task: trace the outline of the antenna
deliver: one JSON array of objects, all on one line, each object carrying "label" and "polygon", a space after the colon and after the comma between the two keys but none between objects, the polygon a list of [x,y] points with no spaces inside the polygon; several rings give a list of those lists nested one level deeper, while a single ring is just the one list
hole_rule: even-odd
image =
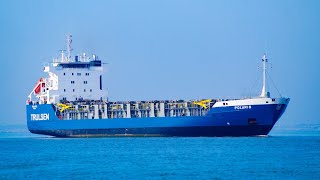
[{"label": "antenna", "polygon": [[266,64],[268,61],[267,56],[266,58],[266,54],[265,52],[262,58],[263,70],[263,84],[261,93],[260,97],[270,97],[270,93],[266,90]]},{"label": "antenna", "polygon": [[71,48],[72,38],[71,40],[72,36],[69,32],[66,36],[67,47],[68,57],[67,58],[69,62],[71,58],[71,51],[74,49]]},{"label": "antenna", "polygon": [[65,60],[65,52],[64,54],[65,50],[60,50],[61,54],[61,62],[64,62]]}]

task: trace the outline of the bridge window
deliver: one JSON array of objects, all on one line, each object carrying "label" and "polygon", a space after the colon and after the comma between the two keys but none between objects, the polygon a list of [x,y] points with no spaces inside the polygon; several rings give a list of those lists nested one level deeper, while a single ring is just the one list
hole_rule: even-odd
[{"label": "bridge window", "polygon": [[73,89],[73,92],[75,92],[75,89]]},{"label": "bridge window", "polygon": [[75,73],[72,73],[72,77],[74,74]]},{"label": "bridge window", "polygon": [[100,75],[100,90],[102,90],[102,75]]},{"label": "bridge window", "polygon": [[66,89],[64,89],[64,92],[66,92]]},{"label": "bridge window", "polygon": [[84,84],[87,84],[89,82],[85,81],[84,80]]},{"label": "bridge window", "polygon": [[85,73],[86,76],[89,76],[89,73]]},{"label": "bridge window", "polygon": [[92,89],[90,89],[90,92],[92,92]]},{"label": "bridge window", "polygon": [[86,89],[84,89],[84,92],[86,92]]},{"label": "bridge window", "polygon": [[74,84],[75,82],[76,81],[71,81],[71,84]]},{"label": "bridge window", "polygon": [[64,76],[66,73],[63,73]]}]

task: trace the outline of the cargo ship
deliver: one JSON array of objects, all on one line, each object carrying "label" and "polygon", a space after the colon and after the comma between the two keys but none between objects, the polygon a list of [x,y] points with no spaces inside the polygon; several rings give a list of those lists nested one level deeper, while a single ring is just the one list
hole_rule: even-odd
[{"label": "cargo ship", "polygon": [[160,100],[138,101],[108,101],[102,79],[105,72],[105,65],[97,55],[88,56],[84,53],[72,56],[72,50],[71,45],[72,37],[69,33],[66,37],[67,51],[61,51],[61,55],[44,66],[44,72],[47,73],[47,77],[40,78],[30,93],[26,102],[26,113],[28,130],[32,133],[61,137],[65,137],[136,136],[146,137],[153,136],[211,137],[232,136],[250,136],[267,135],[284,112],[290,100],[284,97],[272,98],[266,87],[267,82],[266,73],[268,60],[265,53],[262,58],[262,87],[261,94],[256,97],[233,99],[216,99],[212,98],[193,100]]}]

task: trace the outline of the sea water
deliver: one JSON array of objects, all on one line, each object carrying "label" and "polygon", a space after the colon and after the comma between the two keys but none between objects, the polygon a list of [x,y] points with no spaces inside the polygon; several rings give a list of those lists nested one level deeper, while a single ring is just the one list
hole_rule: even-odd
[{"label": "sea water", "polygon": [[277,134],[265,137],[199,137],[195,138],[163,137],[134,138],[130,137],[118,138],[57,138],[30,134],[25,128],[10,128],[10,130],[0,130],[0,179],[103,179],[258,179],[320,179],[320,137],[317,130],[309,134]]}]

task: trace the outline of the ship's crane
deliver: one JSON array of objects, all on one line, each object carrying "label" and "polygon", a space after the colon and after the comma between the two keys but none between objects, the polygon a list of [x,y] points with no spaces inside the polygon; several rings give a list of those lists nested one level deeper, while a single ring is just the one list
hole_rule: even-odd
[{"label": "ship's crane", "polygon": [[213,100],[209,99],[205,99],[207,100],[197,101],[192,103],[200,106],[204,108],[205,109],[209,108],[207,107],[207,103],[211,102]]},{"label": "ship's crane", "polygon": [[72,107],[73,106],[69,105],[58,103],[57,105],[61,108],[60,111],[61,112],[62,112],[67,109]]}]

